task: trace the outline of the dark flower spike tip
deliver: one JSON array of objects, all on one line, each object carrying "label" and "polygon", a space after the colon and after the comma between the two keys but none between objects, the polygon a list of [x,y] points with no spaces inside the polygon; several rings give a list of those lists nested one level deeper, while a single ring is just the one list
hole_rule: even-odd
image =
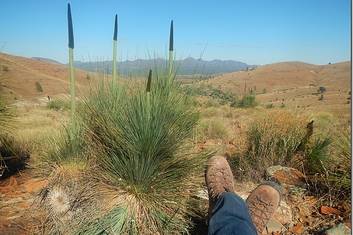
[{"label": "dark flower spike tip", "polygon": [[152,75],[152,71],[150,68],[149,72],[148,79],[147,83],[146,92],[150,92],[151,86]]},{"label": "dark flower spike tip", "polygon": [[117,41],[118,26],[117,17],[117,13],[115,16],[115,20],[114,31],[113,40]]},{"label": "dark flower spike tip", "polygon": [[169,51],[173,51],[173,45],[174,41],[173,36],[173,21],[172,19],[170,27],[170,31],[169,46]]},{"label": "dark flower spike tip", "polygon": [[74,48],[74,43],[73,26],[72,21],[71,10],[70,3],[68,3],[68,9],[67,13],[68,21],[68,42],[69,40],[68,44],[69,48]]}]

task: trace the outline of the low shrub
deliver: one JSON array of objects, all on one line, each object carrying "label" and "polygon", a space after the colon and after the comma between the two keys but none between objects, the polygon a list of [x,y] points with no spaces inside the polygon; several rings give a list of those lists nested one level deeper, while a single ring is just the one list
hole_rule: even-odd
[{"label": "low shrub", "polygon": [[349,129],[339,131],[335,131],[328,137],[317,137],[310,145],[307,155],[307,161],[305,166],[305,170],[308,174],[308,182],[310,187],[310,191],[328,200],[330,204],[340,203],[340,200],[351,200],[351,169],[350,165],[351,161],[351,137]]},{"label": "low shrub", "polygon": [[35,84],[37,92],[41,92],[39,93],[43,92],[43,89],[41,85],[37,80],[35,83]]},{"label": "low shrub", "polygon": [[265,108],[270,109],[274,107],[274,106],[271,102],[269,105],[268,103],[265,107]]},{"label": "low shrub", "polygon": [[14,112],[9,106],[5,104],[4,100],[0,96],[0,178],[8,176],[12,174],[25,167],[27,161],[29,157],[29,153],[25,150],[24,146],[14,139],[14,138],[11,134],[15,126],[13,122],[14,122]]},{"label": "low shrub", "polygon": [[198,135],[203,139],[224,139],[228,136],[228,132],[224,125],[223,126],[223,122],[219,120],[209,119],[211,120],[206,120],[201,122],[198,128]]},{"label": "low shrub", "polygon": [[255,95],[251,95],[251,94],[249,95],[244,95],[241,100],[238,100],[240,101],[236,103],[237,108],[238,107],[243,108],[255,107],[257,104]]},{"label": "low shrub", "polygon": [[[47,154],[46,162],[53,165],[56,169],[63,166],[66,170],[70,166],[77,166],[76,162],[86,163],[78,170],[95,183],[90,190],[97,193],[94,197],[100,200],[104,208],[95,216],[87,212],[80,215],[80,223],[67,223],[72,233],[99,234],[107,232],[114,234],[166,234],[187,232],[190,227],[190,216],[192,212],[188,206],[193,197],[201,187],[203,166],[205,161],[205,155],[194,152],[191,140],[194,128],[198,122],[199,116],[188,96],[180,93],[178,85],[166,77],[162,76],[151,81],[151,91],[139,90],[128,90],[123,86],[101,86],[96,90],[92,91],[90,96],[86,98],[75,117],[75,128],[70,127],[60,140],[56,140],[53,144],[55,151]],[[48,189],[48,195],[53,194],[57,187]],[[50,198],[47,197],[44,205],[48,205]]]},{"label": "low shrub", "polygon": [[70,102],[68,100],[60,99],[51,99],[47,104],[47,108],[50,109],[52,109],[58,111],[63,110],[61,111],[68,110],[70,109]]},{"label": "low shrub", "polygon": [[8,176],[24,168],[29,158],[29,154],[22,145],[11,136],[9,135],[0,135],[0,178],[3,178]]},{"label": "low shrub", "polygon": [[274,165],[289,165],[292,157],[298,149],[305,137],[306,133],[306,119],[288,112],[280,111],[271,111],[255,119],[249,126],[247,133],[247,149],[244,154],[244,156],[237,160],[239,169],[241,169],[241,177],[261,178],[268,167]]},{"label": "low shrub", "polygon": [[[150,92],[140,90],[127,97],[124,92],[112,89],[101,90],[85,102],[86,107],[82,113],[82,118],[88,129],[89,137],[95,144],[98,165],[99,179],[114,188],[122,196],[105,216],[99,219],[98,224],[103,225],[102,231],[111,231],[115,233],[160,233],[181,232],[186,231],[189,226],[187,204],[193,194],[198,187],[194,177],[200,174],[203,164],[203,155],[192,154],[189,142],[199,117],[190,103],[188,97],[179,93],[177,85],[173,82],[168,82],[168,77],[161,77],[155,79],[152,83]],[[98,229],[94,225],[93,230]]]}]

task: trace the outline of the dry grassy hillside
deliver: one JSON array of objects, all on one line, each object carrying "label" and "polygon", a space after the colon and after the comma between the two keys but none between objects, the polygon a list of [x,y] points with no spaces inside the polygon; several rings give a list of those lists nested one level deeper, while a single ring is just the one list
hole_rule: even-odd
[{"label": "dry grassy hillside", "polygon": [[[257,94],[256,99],[263,105],[284,106],[292,109],[299,108],[303,108],[310,111],[326,111],[335,113],[341,115],[349,115],[350,105],[350,92],[351,76],[350,71],[351,63],[347,62],[325,65],[315,65],[298,62],[287,62],[283,63],[279,63],[262,66],[252,71],[242,71],[222,75],[204,82],[205,83],[222,90],[231,92],[239,97],[243,95],[246,91],[248,94],[251,90]],[[322,92],[323,98],[318,91],[319,87],[324,87],[326,91]]]},{"label": "dry grassy hillside", "polygon": [[[52,63],[16,56],[0,53],[0,66],[1,92],[10,99],[17,100],[33,100],[34,98],[46,96],[54,96],[63,93],[67,93],[69,85],[67,76],[68,72],[66,65]],[[87,77],[88,72],[76,69],[76,76],[78,91],[80,91],[89,84],[90,80]],[[38,88],[39,83],[42,89]]]}]

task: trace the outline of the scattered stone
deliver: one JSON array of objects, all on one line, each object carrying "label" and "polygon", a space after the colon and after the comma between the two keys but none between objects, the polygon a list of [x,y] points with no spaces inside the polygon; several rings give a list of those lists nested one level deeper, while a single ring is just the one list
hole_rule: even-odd
[{"label": "scattered stone", "polygon": [[267,223],[265,230],[265,233],[263,234],[272,234],[278,232],[284,232],[286,229],[280,222],[273,218]]},{"label": "scattered stone", "polygon": [[273,179],[282,184],[284,184],[294,186],[298,186],[300,187],[305,186],[305,177],[301,172],[294,168],[279,166],[281,165],[276,165],[278,166],[272,166],[266,169],[266,174],[268,178]]},{"label": "scattered stone", "polygon": [[302,234],[304,231],[304,227],[302,223],[299,223],[289,229],[290,232],[298,235]]},{"label": "scattered stone", "polygon": [[273,216],[274,220],[275,219],[283,225],[290,225],[293,221],[292,211],[288,204],[283,200],[281,200],[279,207],[278,207]]},{"label": "scattered stone", "polygon": [[325,215],[329,215],[333,214],[336,215],[340,215],[341,213],[342,212],[337,209],[332,207],[326,206],[321,206],[320,209],[320,213]]},{"label": "scattered stone", "polygon": [[351,234],[351,230],[345,225],[342,223],[341,223],[337,225],[327,230],[326,230],[324,234],[327,235],[349,235]]}]

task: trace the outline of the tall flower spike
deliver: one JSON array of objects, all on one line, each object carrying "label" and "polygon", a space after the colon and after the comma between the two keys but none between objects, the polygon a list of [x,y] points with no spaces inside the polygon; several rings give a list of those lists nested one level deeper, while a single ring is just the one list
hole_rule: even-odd
[{"label": "tall flower spike", "polygon": [[67,13],[68,21],[68,47],[72,49],[74,49],[74,43],[73,26],[72,21],[71,10],[70,3],[68,3],[68,9]]},{"label": "tall flower spike", "polygon": [[117,40],[118,26],[117,17],[117,13],[115,16],[114,32],[113,37],[113,60],[112,71],[113,78],[112,80],[114,86],[116,82],[117,72]]},{"label": "tall flower spike", "polygon": [[171,21],[170,30],[169,45],[169,51],[173,51],[174,38],[173,37],[173,20]]},{"label": "tall flower spike", "polygon": [[168,76],[170,80],[172,79],[173,65],[173,58],[174,54],[173,56],[174,43],[173,28],[173,21],[172,19],[170,27],[169,48],[169,63],[168,67],[169,71],[169,76]]},{"label": "tall flower spike", "polygon": [[73,52],[74,48],[74,44],[73,25],[72,20],[70,3],[68,3],[67,18],[68,16],[68,37],[69,57],[69,69],[70,85],[71,105],[71,114],[72,122],[74,117],[75,111],[75,87],[74,68],[73,62],[74,60],[74,54]]},{"label": "tall flower spike", "polygon": [[150,68],[149,72],[147,84],[146,88],[146,92],[150,92],[151,86],[152,75],[152,71]]},{"label": "tall flower spike", "polygon": [[117,32],[118,28],[117,19],[117,15],[116,13],[115,18],[114,31],[113,40],[117,41]]}]

